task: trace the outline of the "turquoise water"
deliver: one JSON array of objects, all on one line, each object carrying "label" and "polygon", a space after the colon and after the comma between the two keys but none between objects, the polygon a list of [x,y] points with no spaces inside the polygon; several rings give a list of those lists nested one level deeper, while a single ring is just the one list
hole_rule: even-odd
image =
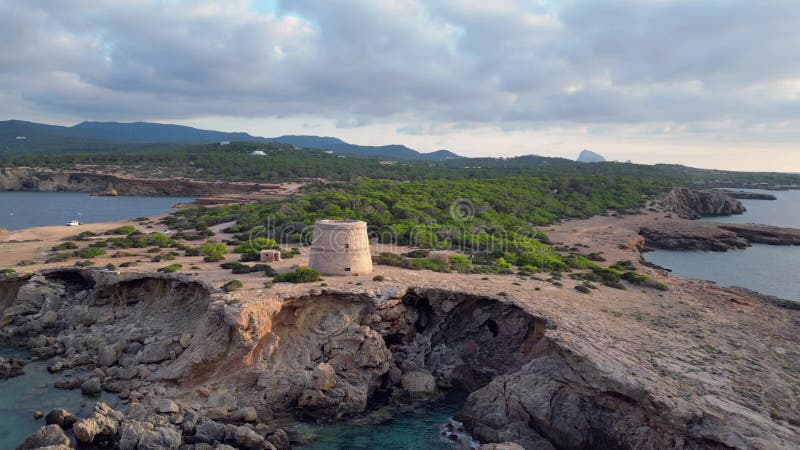
[{"label": "turquoise water", "polygon": [[[112,404],[116,404],[116,398],[106,394],[100,397],[84,397],[79,390],[60,390],[52,387],[54,378],[46,369],[47,364],[43,362],[30,362],[25,367],[25,374],[17,377],[4,380],[0,380],[0,449],[13,449],[26,437],[44,425],[44,419],[34,420],[34,412],[38,410],[46,413],[55,408],[64,408],[77,415],[89,412],[94,402],[101,399]],[[0,348],[0,356],[9,357],[25,358],[26,354],[15,349]]]},{"label": "turquoise water", "polygon": [[[660,266],[672,269],[673,274],[683,277],[710,280],[728,286],[739,286],[786,299],[800,301],[800,277],[796,276],[800,268],[800,246],[773,246],[757,244],[747,249],[722,252],[658,250],[644,255],[647,260]],[[741,200],[747,210],[744,214],[725,217],[717,217],[702,219],[711,221],[731,223],[757,223],[787,227],[800,228],[800,191],[775,191],[747,190],[747,191],[768,193],[776,196],[778,200]]]},{"label": "turquoise water", "polygon": [[75,220],[86,223],[114,221],[168,212],[176,203],[187,203],[195,200],[190,197],[147,197],[139,196],[93,197],[86,193],[56,192],[0,192],[0,228],[14,230],[38,226],[59,225]]},{"label": "turquoise water", "polygon": [[304,450],[415,450],[419,449],[450,450],[463,447],[449,441],[440,434],[440,427],[458,413],[463,405],[463,399],[451,399],[433,403],[419,407],[411,412],[393,417],[381,423],[365,425],[350,424],[346,425],[308,426],[300,430],[303,435],[312,437],[314,441],[308,444],[293,447]]}]

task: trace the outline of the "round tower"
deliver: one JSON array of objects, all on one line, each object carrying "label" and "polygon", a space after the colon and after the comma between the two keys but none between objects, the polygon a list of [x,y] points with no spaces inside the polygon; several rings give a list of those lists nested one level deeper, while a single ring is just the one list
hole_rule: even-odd
[{"label": "round tower", "polygon": [[366,274],[371,273],[373,269],[366,222],[357,220],[321,220],[315,223],[309,259],[309,267],[318,271],[325,275],[335,275]]}]

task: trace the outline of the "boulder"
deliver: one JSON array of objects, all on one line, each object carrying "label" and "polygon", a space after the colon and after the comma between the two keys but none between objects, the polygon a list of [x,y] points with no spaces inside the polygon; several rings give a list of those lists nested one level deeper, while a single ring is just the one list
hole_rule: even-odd
[{"label": "boulder", "polygon": [[58,408],[50,411],[45,417],[45,421],[47,425],[55,424],[66,430],[71,428],[73,424],[77,421],[77,417],[75,416],[65,409]]},{"label": "boulder", "polygon": [[93,377],[86,381],[81,384],[81,390],[84,395],[96,395],[100,393],[102,388],[101,380],[97,377]]},{"label": "boulder", "polygon": [[166,427],[154,427],[151,423],[145,422],[132,421],[130,422],[124,422],[121,427],[119,446],[120,450],[137,450],[166,449],[175,450],[179,448],[181,444],[181,435],[177,430]]},{"label": "boulder", "polygon": [[196,436],[199,441],[210,443],[223,441],[226,433],[226,425],[210,420],[206,420],[196,426]]},{"label": "boulder", "polygon": [[119,422],[124,417],[122,413],[110,407],[104,403],[98,403],[94,405],[94,414],[88,418],[79,420],[73,425],[73,431],[78,441],[88,444],[94,442],[96,438],[101,437],[106,438],[117,434],[119,427]]},{"label": "boulder", "polygon": [[6,358],[0,357],[0,379],[4,379],[18,376],[24,374],[24,367],[27,363],[27,361],[19,359],[10,358]]},{"label": "boulder", "polygon": [[289,438],[287,434],[284,430],[279,428],[272,435],[268,436],[267,441],[273,445],[277,450],[291,450],[292,447]]},{"label": "boulder", "polygon": [[98,349],[97,365],[104,367],[111,367],[117,362],[118,358],[116,346],[112,345],[102,345]]},{"label": "boulder", "polygon": [[321,363],[314,368],[311,378],[311,388],[314,389],[324,391],[332,389],[336,386],[335,370],[329,363]]},{"label": "boulder", "polygon": [[158,413],[167,414],[176,414],[181,410],[176,403],[168,398],[161,397],[153,400],[152,404],[155,409]]},{"label": "boulder", "polygon": [[70,440],[59,425],[47,425],[42,427],[34,433],[30,435],[20,444],[16,448],[16,450],[29,450],[38,449],[43,447],[56,446],[70,446]]},{"label": "boulder", "polygon": [[413,371],[404,373],[401,377],[401,386],[406,397],[413,402],[430,400],[436,398],[438,394],[437,384],[435,378],[428,372],[421,370],[415,370]]},{"label": "boulder", "polygon": [[249,449],[258,449],[264,441],[264,438],[259,434],[250,428],[243,426],[241,426],[236,429],[234,437],[237,445]]},{"label": "boulder", "polygon": [[140,363],[150,364],[159,363],[167,360],[171,358],[170,346],[168,342],[163,341],[161,342],[156,342],[145,346],[138,358]]},{"label": "boulder", "polygon": [[245,422],[256,422],[258,419],[257,410],[253,407],[245,407],[237,410],[231,413],[230,418],[232,421]]}]

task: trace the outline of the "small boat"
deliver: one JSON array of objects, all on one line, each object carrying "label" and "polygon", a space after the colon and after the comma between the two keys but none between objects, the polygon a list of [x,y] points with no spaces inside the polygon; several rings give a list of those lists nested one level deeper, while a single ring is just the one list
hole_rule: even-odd
[{"label": "small boat", "polygon": [[68,226],[78,226],[82,224],[79,221],[75,220],[71,220],[65,225]]}]

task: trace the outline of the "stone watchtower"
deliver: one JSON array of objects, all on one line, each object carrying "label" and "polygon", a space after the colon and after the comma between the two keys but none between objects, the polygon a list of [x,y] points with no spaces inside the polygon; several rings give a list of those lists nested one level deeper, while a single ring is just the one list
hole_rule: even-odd
[{"label": "stone watchtower", "polygon": [[372,272],[373,268],[367,231],[367,223],[359,220],[322,220],[315,223],[309,260],[309,266],[325,275],[367,274]]}]

